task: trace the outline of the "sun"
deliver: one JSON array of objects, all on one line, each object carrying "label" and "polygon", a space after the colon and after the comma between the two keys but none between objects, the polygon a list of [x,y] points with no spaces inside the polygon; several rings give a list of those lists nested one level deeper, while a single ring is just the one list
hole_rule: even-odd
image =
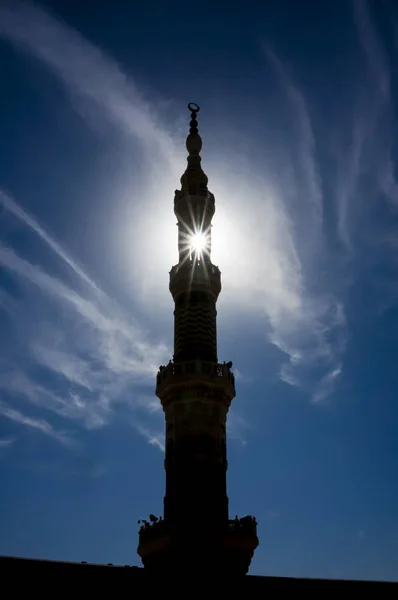
[{"label": "sun", "polygon": [[199,262],[210,260],[211,244],[211,240],[210,227],[206,228],[199,225],[188,225],[183,222],[184,231],[180,230],[179,237],[179,242],[180,254],[182,251],[182,259],[185,263],[186,260],[190,261]]},{"label": "sun", "polygon": [[191,252],[198,256],[202,255],[205,250],[207,246],[207,240],[205,234],[202,232],[197,232],[193,234],[191,234],[189,242],[190,242]]}]

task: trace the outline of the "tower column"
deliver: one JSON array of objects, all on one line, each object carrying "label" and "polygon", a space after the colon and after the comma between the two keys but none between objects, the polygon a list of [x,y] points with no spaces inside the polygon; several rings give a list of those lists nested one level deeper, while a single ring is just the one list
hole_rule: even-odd
[{"label": "tower column", "polygon": [[156,393],[164,409],[166,425],[166,445],[165,454],[166,488],[163,519],[142,525],[138,551],[148,572],[161,573],[182,569],[203,574],[217,573],[242,575],[247,572],[253,552],[258,543],[255,518],[249,516],[231,521],[228,516],[226,428],[227,414],[232,400],[235,396],[235,382],[231,362],[219,364],[217,352],[216,304],[221,288],[221,273],[211,261],[211,223],[215,210],[214,196],[207,189],[208,179],[202,169],[200,153],[202,142],[198,132],[198,105],[190,104],[191,117],[189,134],[186,141],[188,154],[186,170],[181,178],[181,189],[175,192],[174,211],[177,218],[179,262],[170,271],[170,290],[175,304],[174,315],[174,356],[167,366],[160,366],[156,382]]}]

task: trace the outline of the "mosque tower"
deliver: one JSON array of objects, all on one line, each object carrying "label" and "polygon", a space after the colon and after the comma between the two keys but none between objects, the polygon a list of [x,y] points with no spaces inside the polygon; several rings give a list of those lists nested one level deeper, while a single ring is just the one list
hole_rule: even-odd
[{"label": "mosque tower", "polygon": [[188,153],[186,170],[181,178],[181,190],[176,190],[174,200],[174,212],[177,218],[179,262],[170,271],[170,290],[175,304],[174,317],[174,356],[167,366],[160,366],[156,381],[156,392],[165,413],[166,431],[165,463],[166,483],[163,518],[150,515],[150,521],[143,521],[140,529],[138,552],[148,574],[165,575],[188,573],[206,575],[245,575],[258,542],[255,518],[250,516],[229,520],[226,481],[227,462],[226,441],[226,419],[231,402],[235,395],[235,382],[230,363],[219,363],[217,353],[216,302],[221,289],[220,269],[211,263],[211,222],[216,209],[214,196],[208,189],[208,178],[202,169],[200,153],[202,146],[197,119],[199,106],[192,103],[188,105],[191,114],[190,128],[186,143]]}]

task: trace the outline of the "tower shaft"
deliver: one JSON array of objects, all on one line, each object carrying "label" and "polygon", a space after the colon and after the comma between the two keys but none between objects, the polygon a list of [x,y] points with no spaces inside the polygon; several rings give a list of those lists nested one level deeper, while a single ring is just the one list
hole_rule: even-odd
[{"label": "tower shaft", "polygon": [[232,363],[219,363],[217,353],[216,303],[221,289],[220,269],[211,263],[211,223],[215,210],[214,196],[207,189],[208,180],[201,167],[200,151],[202,144],[197,125],[198,105],[189,105],[191,112],[190,132],[186,144],[188,152],[187,168],[181,179],[181,189],[175,192],[174,211],[177,218],[179,262],[170,270],[170,289],[174,302],[174,356],[168,365],[160,367],[156,382],[156,393],[164,409],[166,425],[165,467],[166,473],[166,491],[164,501],[164,518],[151,526],[144,524],[140,531],[139,552],[146,568],[153,572],[163,572],[182,568],[192,571],[246,573],[254,550],[258,543],[254,518],[250,517],[230,521],[228,515],[226,429],[227,414],[235,392],[234,376],[231,370]]}]

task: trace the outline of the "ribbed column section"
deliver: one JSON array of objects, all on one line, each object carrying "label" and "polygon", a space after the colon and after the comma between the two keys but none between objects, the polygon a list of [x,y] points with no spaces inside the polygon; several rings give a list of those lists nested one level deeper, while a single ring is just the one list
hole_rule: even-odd
[{"label": "ribbed column section", "polygon": [[182,294],[176,298],[174,315],[175,319],[174,342],[174,360],[177,362],[197,359],[198,358],[208,361],[217,362],[217,340],[216,317],[217,313],[214,298],[211,293],[197,291],[193,291]]}]

